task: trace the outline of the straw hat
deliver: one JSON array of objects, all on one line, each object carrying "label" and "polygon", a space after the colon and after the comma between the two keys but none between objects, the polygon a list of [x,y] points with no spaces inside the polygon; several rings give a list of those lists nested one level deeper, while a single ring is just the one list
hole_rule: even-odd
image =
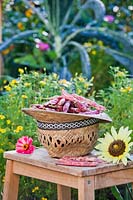
[{"label": "straw hat", "polygon": [[60,122],[64,123],[65,122],[78,121],[91,118],[92,119],[98,119],[99,121],[99,123],[106,122],[112,122],[111,118],[104,112],[97,114],[88,114],[68,113],[52,111],[48,111],[40,109],[30,108],[23,108],[22,111],[27,114],[31,116],[38,121],[43,122],[53,123],[56,122]]}]

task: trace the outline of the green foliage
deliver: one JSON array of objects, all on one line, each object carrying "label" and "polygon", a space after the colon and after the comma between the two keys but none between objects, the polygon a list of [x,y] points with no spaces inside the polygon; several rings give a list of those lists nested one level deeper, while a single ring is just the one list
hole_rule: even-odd
[{"label": "green foliage", "polygon": [[122,197],[120,192],[116,186],[113,186],[111,189],[111,190],[113,194],[117,200],[123,200],[123,197]]},{"label": "green foliage", "polygon": [[[128,73],[125,69],[121,70],[120,71],[119,67],[111,67],[111,68],[110,72],[113,78],[113,79],[112,83],[110,87],[103,89],[105,90],[100,90],[97,96],[101,99],[102,99],[104,105],[107,109],[109,115],[112,119],[113,121],[112,123],[105,126],[103,127],[109,131],[111,126],[113,125],[114,127],[118,128],[122,126],[127,127],[128,125],[129,129],[133,130],[133,125],[132,121],[133,117],[133,79],[131,78],[130,77]],[[133,132],[132,134],[132,141],[133,139]],[[105,133],[105,131],[102,132]]]},{"label": "green foliage", "polygon": [[133,199],[133,195],[132,191],[131,184],[124,184],[126,185],[119,186],[115,187],[117,186],[113,186],[111,189],[112,194],[113,194],[116,199],[117,200],[126,200],[124,199],[128,200],[132,200]]}]

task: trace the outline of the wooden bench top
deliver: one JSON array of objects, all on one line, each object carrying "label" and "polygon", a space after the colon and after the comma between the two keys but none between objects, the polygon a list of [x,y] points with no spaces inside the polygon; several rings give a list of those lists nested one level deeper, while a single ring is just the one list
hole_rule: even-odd
[{"label": "wooden bench top", "polygon": [[133,155],[130,157],[132,157],[132,161],[128,161],[128,162],[127,166],[124,166],[121,162],[120,164],[100,163],[98,166],[94,167],[80,167],[68,166],[58,165],[56,164],[57,160],[56,158],[51,158],[48,154],[46,149],[44,148],[38,148],[31,154],[22,154],[18,153],[14,150],[12,151],[8,151],[4,153],[4,158],[11,160],[28,164],[55,171],[73,175],[76,176],[81,176],[79,177],[94,175],[101,174],[109,172],[117,171],[130,168],[130,169],[132,168],[133,170]]}]

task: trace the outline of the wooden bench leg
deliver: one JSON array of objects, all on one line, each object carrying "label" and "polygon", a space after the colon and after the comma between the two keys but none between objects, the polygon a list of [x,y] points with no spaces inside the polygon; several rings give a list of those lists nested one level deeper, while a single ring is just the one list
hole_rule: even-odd
[{"label": "wooden bench leg", "polygon": [[94,178],[92,175],[92,177],[85,179],[87,178],[79,178],[78,185],[78,200],[95,200],[95,193],[94,182]]},{"label": "wooden bench leg", "polygon": [[7,160],[6,167],[5,180],[4,187],[3,196],[3,200],[17,200],[18,195],[19,179],[19,175],[14,174],[13,171],[13,161],[9,160]]},{"label": "wooden bench leg", "polygon": [[57,190],[58,200],[71,200],[71,188],[69,187],[57,184]]}]

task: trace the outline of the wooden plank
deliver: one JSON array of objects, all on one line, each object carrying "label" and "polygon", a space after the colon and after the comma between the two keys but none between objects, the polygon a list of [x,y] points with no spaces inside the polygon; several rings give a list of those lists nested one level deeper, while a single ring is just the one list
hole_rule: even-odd
[{"label": "wooden plank", "polygon": [[40,167],[27,164],[19,162],[14,161],[13,173],[14,172],[16,174],[30,177],[38,179],[43,180],[54,183],[70,187],[77,188],[78,186],[77,182],[77,178],[78,177],[74,176],[60,172],[55,171],[47,169]]},{"label": "wooden plank", "polygon": [[98,166],[86,169],[87,168],[83,168],[82,172],[82,176],[86,176],[84,177],[91,175],[95,175],[107,173],[109,172],[109,173],[114,171],[118,171],[120,170],[133,168],[133,161],[128,161],[128,165],[126,166],[123,165],[123,163],[116,164],[110,163],[99,164]]},{"label": "wooden plank", "polygon": [[34,153],[29,155],[19,154],[14,151],[9,151],[4,153],[4,157],[8,159],[14,160],[37,166],[40,167],[53,170],[64,173],[70,174],[76,176],[84,177],[98,174],[102,174],[110,172],[117,171],[124,169],[133,168],[133,161],[129,161],[127,166],[124,166],[122,163],[118,165],[114,164],[100,164],[96,167],[76,167],[66,166],[56,165],[57,159],[53,158],[50,157],[47,152],[46,149],[42,148],[41,148],[34,150]]},{"label": "wooden plank", "polygon": [[9,151],[4,153],[4,157],[8,159],[14,160],[29,164],[44,168],[54,170],[56,171],[65,173],[77,176],[81,176],[82,172],[81,168],[79,167],[75,167],[56,165],[57,159],[55,158],[51,158],[48,154],[46,150],[47,149],[41,148],[34,150],[34,153],[28,155],[26,154],[20,154],[15,152],[17,151]]},{"label": "wooden plank", "polygon": [[57,186],[57,190],[58,200],[71,200],[71,189],[72,188],[61,185],[58,184]]},{"label": "wooden plank", "polygon": [[133,168],[131,169],[127,169],[113,172],[105,173],[98,175],[95,176],[95,189],[99,189],[109,187],[115,185],[119,185],[129,183],[133,183]]},{"label": "wooden plank", "polygon": [[19,176],[13,173],[13,161],[7,160],[6,167],[5,179],[4,188],[3,196],[3,200],[17,200],[18,193],[19,181]]},{"label": "wooden plank", "polygon": [[92,176],[88,178],[81,178],[81,176],[78,180],[78,200],[95,200],[95,195],[94,180],[94,176]]}]

